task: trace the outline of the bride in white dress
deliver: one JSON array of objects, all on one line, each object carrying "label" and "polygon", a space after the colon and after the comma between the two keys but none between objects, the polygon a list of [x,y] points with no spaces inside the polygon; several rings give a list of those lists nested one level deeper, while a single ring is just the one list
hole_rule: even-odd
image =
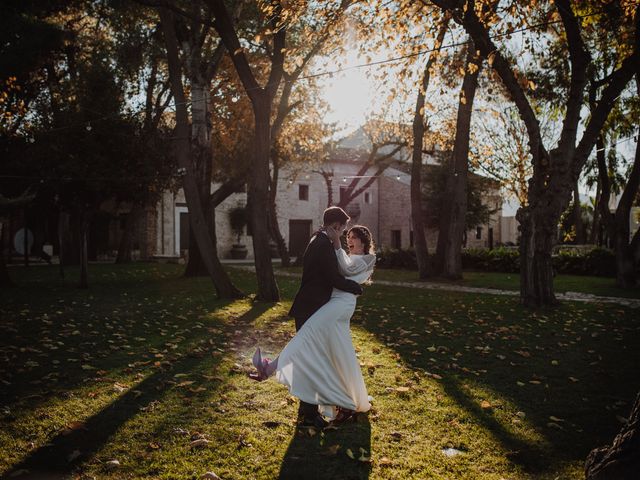
[{"label": "bride in white dress", "polygon": [[[264,380],[274,374],[277,381],[287,386],[291,394],[308,403],[320,405],[320,413],[331,419],[336,415],[336,407],[348,412],[367,412],[371,406],[357,357],[353,346],[350,329],[350,320],[356,307],[356,295],[334,288],[330,300],[313,314],[273,361],[262,359],[259,347],[254,355],[253,362],[258,371],[257,380]],[[326,232],[333,242],[340,272],[344,276],[361,284],[368,281],[373,271],[376,259],[370,232],[365,226],[354,226],[347,233],[348,255],[340,246],[339,234],[332,230]]]}]

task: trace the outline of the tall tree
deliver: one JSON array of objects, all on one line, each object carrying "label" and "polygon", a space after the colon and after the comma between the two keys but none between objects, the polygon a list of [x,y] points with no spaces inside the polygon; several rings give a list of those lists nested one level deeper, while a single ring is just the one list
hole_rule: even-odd
[{"label": "tall tree", "polygon": [[247,94],[251,101],[254,115],[254,132],[252,162],[252,173],[249,178],[248,197],[258,288],[256,299],[263,301],[279,301],[279,292],[273,271],[270,255],[268,217],[262,214],[260,206],[269,204],[271,129],[271,117],[273,101],[283,76],[286,46],[287,19],[283,15],[283,7],[279,2],[267,3],[263,13],[269,20],[272,43],[270,51],[271,68],[268,79],[264,87],[260,85],[241,45],[233,22],[223,0],[208,0],[215,18],[214,25],[232,59]]},{"label": "tall tree", "polygon": [[629,43],[630,51],[609,76],[595,109],[586,124],[578,142],[578,135],[586,88],[588,84],[587,70],[591,57],[582,36],[582,26],[569,0],[554,0],[555,12],[563,28],[562,35],[570,68],[569,90],[564,103],[564,114],[560,138],[555,148],[547,150],[542,140],[539,120],[525,92],[532,87],[523,74],[518,72],[514,64],[495,43],[490,33],[490,27],[499,20],[485,2],[434,0],[434,4],[452,12],[454,19],[464,27],[483,56],[496,72],[514,102],[527,129],[534,173],[529,183],[528,204],[520,208],[517,215],[521,230],[521,302],[531,306],[555,304],[551,255],[559,218],[568,205],[574,184],[595,144],[599,133],[615,101],[631,79],[640,60],[638,45],[638,24],[640,17],[635,6],[633,23],[622,15],[620,22],[636,32]]},{"label": "tall tree", "polygon": [[471,41],[467,46],[467,51],[464,69],[464,76],[459,99],[454,145],[445,188],[443,194],[447,201],[445,207],[441,212],[437,247],[436,252],[436,268],[437,272],[447,278],[458,279],[462,277],[462,252],[463,238],[467,229],[465,220],[467,208],[467,180],[469,168],[469,149],[471,118],[474,100],[481,68],[482,60],[476,52],[475,45]]},{"label": "tall tree", "polygon": [[440,20],[440,24],[434,47],[434,52],[430,54],[423,71],[422,80],[418,90],[413,121],[413,139],[411,169],[411,217],[419,279],[425,279],[429,276],[428,259],[428,248],[425,231],[422,196],[422,179],[424,140],[425,132],[427,128],[425,101],[426,94],[428,90],[434,65],[438,57],[446,33],[449,27],[450,15],[445,13]]},{"label": "tall tree", "polygon": [[193,155],[199,153],[192,150],[190,125],[186,97],[184,91],[178,41],[176,33],[176,18],[174,12],[161,6],[159,12],[166,45],[170,82],[176,109],[176,144],[175,149],[178,163],[184,172],[183,185],[186,199],[190,214],[190,225],[208,272],[211,278],[219,298],[237,298],[243,294],[232,283],[222,266],[213,248],[210,226],[203,203],[202,193],[198,179],[198,173],[194,168]]}]

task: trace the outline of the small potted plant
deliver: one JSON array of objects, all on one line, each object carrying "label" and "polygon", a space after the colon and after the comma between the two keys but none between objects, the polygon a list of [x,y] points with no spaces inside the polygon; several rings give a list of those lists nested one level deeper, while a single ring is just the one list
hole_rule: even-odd
[{"label": "small potted plant", "polygon": [[232,245],[231,254],[231,259],[244,259],[247,257],[248,251],[246,246],[240,242],[240,240],[248,221],[248,213],[246,207],[242,206],[238,206],[231,209],[228,213],[230,226],[232,230],[236,235],[236,243]]}]

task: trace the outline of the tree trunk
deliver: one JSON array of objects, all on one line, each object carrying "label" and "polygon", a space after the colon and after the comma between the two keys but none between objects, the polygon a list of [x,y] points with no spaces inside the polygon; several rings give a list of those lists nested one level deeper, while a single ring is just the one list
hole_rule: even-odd
[{"label": "tree trunk", "polygon": [[593,219],[591,231],[590,231],[588,243],[593,244],[597,244],[599,240],[599,232],[601,227],[599,202],[600,196],[600,184],[601,183],[597,182],[596,190],[595,201],[593,212]]},{"label": "tree trunk", "polygon": [[254,103],[255,125],[255,135],[253,149],[253,173],[250,177],[248,192],[248,201],[251,206],[250,216],[254,254],[258,287],[256,299],[260,301],[273,302],[279,301],[279,293],[272,266],[269,242],[268,216],[264,215],[261,206],[268,205],[270,201],[269,192],[269,186],[270,174],[269,170],[270,136],[270,97],[263,92]]},{"label": "tree trunk", "polygon": [[554,218],[549,215],[545,209],[526,206],[519,209],[516,215],[521,230],[520,247],[520,271],[521,301],[524,305],[534,307],[545,305],[552,305],[557,303],[553,290],[553,271],[551,254],[557,229],[554,225]]},{"label": "tree trunk", "polygon": [[279,160],[275,148],[271,148],[273,171],[271,176],[271,180],[269,196],[270,197],[268,213],[269,217],[269,230],[271,237],[276,243],[282,266],[285,267],[290,267],[290,255],[284,238],[280,230],[277,215],[277,206],[276,202],[277,190],[277,186],[279,178]]},{"label": "tree trunk", "polygon": [[28,233],[29,231],[27,222],[28,214],[26,206],[23,210],[23,220],[24,218],[23,227],[23,233],[24,231],[23,240],[23,252],[24,266],[27,267],[29,266],[29,256]]},{"label": "tree trunk", "polygon": [[116,258],[114,263],[119,264],[130,263],[132,260],[132,249],[134,237],[137,229],[138,220],[142,211],[141,205],[133,204],[130,211],[126,216],[124,227],[120,241]]},{"label": "tree trunk", "polygon": [[616,210],[614,219],[615,233],[616,275],[616,281],[618,285],[623,288],[633,288],[636,284],[636,265],[634,249],[630,240],[630,212],[640,186],[640,140],[636,146],[636,151],[633,166]]},{"label": "tree trunk", "polygon": [[238,298],[244,295],[232,284],[215,253],[207,222],[200,197],[200,192],[191,160],[190,131],[188,114],[182,81],[178,48],[173,15],[170,11],[164,8],[159,8],[160,16],[165,38],[172,92],[176,108],[176,154],[178,163],[184,170],[183,185],[193,231],[201,254],[219,298]]},{"label": "tree trunk", "polygon": [[[424,125],[422,118],[418,119],[417,112],[414,118],[413,128],[414,142],[411,169],[410,197],[411,201],[411,216],[415,251],[418,268],[418,273],[419,279],[427,279],[429,274],[428,261],[428,247],[426,239],[423,213],[422,208],[422,182],[421,178],[422,168],[422,149],[424,130]],[[424,97],[420,92],[418,95],[419,99],[416,104],[416,112],[420,111],[424,103]],[[422,96],[422,102],[419,101]]]},{"label": "tree trunk", "polygon": [[[425,232],[424,218],[422,206],[422,158],[424,135],[426,127],[425,116],[425,98],[430,82],[431,68],[437,58],[437,54],[431,54],[425,66],[421,85],[418,92],[413,122],[413,141],[410,191],[412,227],[419,279],[425,279],[429,276],[428,255],[428,247]],[[450,16],[445,13],[435,42],[435,48],[439,51],[448,27]]]},{"label": "tree trunk", "polygon": [[269,168],[270,153],[271,113],[272,103],[283,76],[286,47],[286,24],[280,24],[282,9],[281,4],[275,3],[269,23],[273,32],[273,44],[270,57],[271,69],[265,87],[261,87],[258,83],[238,38],[234,25],[223,0],[211,0],[209,4],[215,16],[214,26],[230,55],[236,70],[245,90],[251,101],[254,115],[255,135],[253,142],[252,170],[248,184],[248,203],[253,207],[250,212],[253,237],[253,244],[258,290],[256,296],[257,300],[271,302],[280,300],[279,293],[272,266],[269,243],[268,217],[260,211],[264,206],[268,207],[270,175]]},{"label": "tree trunk", "polygon": [[470,42],[468,49],[456,125],[456,134],[454,142],[454,147],[444,194],[447,201],[443,203],[440,219],[438,241],[436,255],[438,266],[442,267],[438,273],[450,279],[457,279],[462,278],[462,253],[463,235],[466,229],[467,198],[468,180],[468,161],[471,117],[473,104],[478,82],[478,78],[481,68],[481,61],[476,55],[475,46]]},{"label": "tree trunk", "polygon": [[581,245],[585,243],[585,237],[584,224],[582,218],[582,213],[579,190],[578,180],[577,178],[574,184],[573,199],[574,200],[573,207],[573,222],[575,229],[575,244]]},{"label": "tree trunk", "polygon": [[64,263],[65,247],[65,222],[68,226],[68,215],[59,210],[58,212],[57,231],[59,251],[58,253],[59,259],[59,270],[60,278],[64,278],[64,269],[65,261]]},{"label": "tree trunk", "polygon": [[627,424],[623,426],[611,445],[597,448],[590,452],[585,463],[585,480],[636,480],[640,471],[640,449],[640,392],[636,398]]},{"label": "tree trunk", "polygon": [[77,234],[78,230],[74,225],[77,219],[72,217],[70,213],[62,212],[61,211],[59,219],[59,230],[60,252],[60,262],[66,266],[75,265],[79,265],[79,255],[80,247]]},{"label": "tree trunk", "polygon": [[[208,119],[209,111],[209,95],[204,80],[201,76],[196,61],[192,58],[189,62],[192,66],[191,82],[192,126],[191,132],[192,148],[192,156],[194,163],[194,169],[200,193],[200,200],[206,221],[208,230],[213,234],[213,212],[209,200],[211,193],[211,173],[210,132]],[[185,277],[204,276],[209,275],[204,262],[191,223],[190,225],[189,248],[188,262],[184,273]]]},{"label": "tree trunk", "polygon": [[79,222],[78,229],[79,227],[80,250],[80,275],[79,288],[85,289],[89,288],[88,281],[88,250],[87,246],[88,216],[86,211],[82,210],[79,215]]},{"label": "tree trunk", "polygon": [[2,219],[0,223],[0,287],[11,287],[15,286],[8,273],[5,258],[5,233],[6,229],[5,226],[6,220]]}]

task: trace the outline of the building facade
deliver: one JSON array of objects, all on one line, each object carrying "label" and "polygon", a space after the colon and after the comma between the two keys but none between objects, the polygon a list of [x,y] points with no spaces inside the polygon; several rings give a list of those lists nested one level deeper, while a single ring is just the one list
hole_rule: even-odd
[{"label": "building facade", "polygon": [[[364,163],[357,156],[351,159],[347,157],[325,162],[320,169],[312,164],[299,166],[294,170],[286,168],[281,170],[276,197],[277,215],[280,231],[293,258],[302,254],[313,232],[321,225],[323,211],[328,207],[330,194],[334,204],[338,204],[347,187]],[[413,246],[410,193],[410,176],[399,168],[389,167],[380,175],[375,177],[375,169],[371,168],[358,179],[361,185],[373,178],[370,186],[350,202],[345,209],[352,219],[350,224],[363,224],[370,229],[378,248],[406,249]],[[162,258],[185,257],[188,247],[188,211],[182,190],[176,193],[166,192],[156,207],[156,226],[152,229],[156,232],[155,257]],[[236,207],[246,206],[246,193],[237,193],[230,196],[216,208],[216,230],[218,254],[220,258],[231,258],[232,245],[238,241],[229,222],[229,212]],[[486,197],[492,208],[497,206],[497,210],[486,225],[467,232],[466,247],[490,247],[501,241],[501,199],[497,185]],[[246,228],[238,240],[248,248],[248,259],[253,258],[252,240]],[[438,231],[429,229],[427,233],[427,242],[430,249],[435,248]]]}]

